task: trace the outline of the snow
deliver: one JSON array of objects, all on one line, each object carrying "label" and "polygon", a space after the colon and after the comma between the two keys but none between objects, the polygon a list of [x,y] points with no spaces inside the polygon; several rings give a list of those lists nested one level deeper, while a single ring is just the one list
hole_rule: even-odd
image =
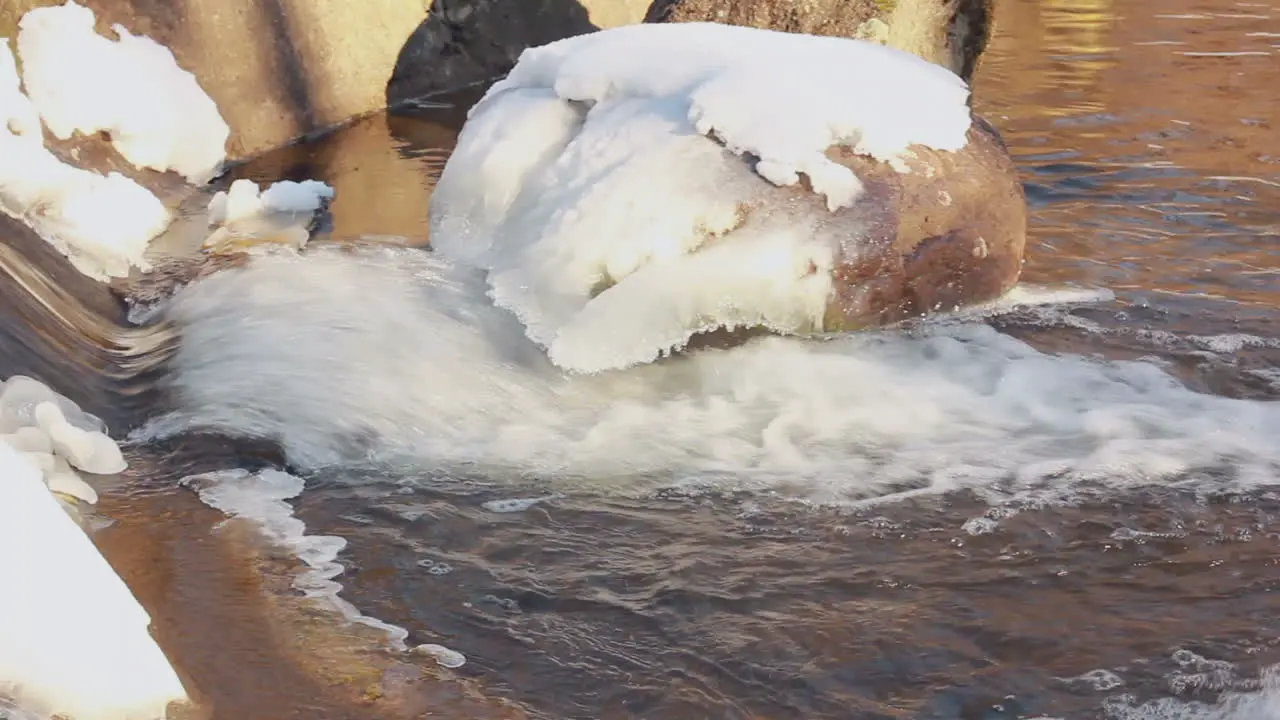
[{"label": "snow", "polygon": [[161,171],[173,170],[197,184],[206,182],[221,171],[230,130],[219,111],[192,74],[179,67],[171,51],[144,36],[136,36],[120,25],[112,26],[119,39],[114,41],[96,33],[94,11],[70,1],[63,5],[32,9],[19,23],[18,47],[26,90],[53,136],[65,140],[77,132],[88,134],[107,131],[116,150],[134,166]]},{"label": "snow", "polygon": [[0,131],[0,202],[0,210],[23,221],[66,256],[79,271],[96,279],[126,276],[132,267],[147,267],[143,256],[151,240],[162,232],[170,222],[169,211],[153,194],[127,177],[113,172],[105,176],[65,164],[45,148],[27,137]]},{"label": "snow", "polygon": [[209,224],[229,224],[273,213],[313,213],[321,208],[324,202],[333,198],[335,191],[325,183],[313,180],[299,182],[283,181],[274,183],[264,191],[260,191],[259,186],[251,180],[239,179],[232,183],[230,190],[217,192],[209,204]]},{"label": "snow", "polygon": [[105,176],[65,164],[44,147],[39,124],[26,97],[22,94],[7,40],[0,45],[0,114],[5,121],[0,133],[0,210],[26,224],[65,255],[80,272],[100,280],[127,275],[132,267],[146,267],[143,255],[150,241],[170,224],[169,212],[152,193],[123,175],[114,172]]},{"label": "snow", "polygon": [[119,447],[105,432],[105,427],[100,419],[82,411],[71,401],[34,379],[18,375],[0,383],[0,442],[21,453],[41,469],[46,482],[52,491],[92,504],[97,502],[97,492],[79,477],[77,470],[96,475],[109,475],[121,472],[127,467]]},{"label": "snow", "polygon": [[287,181],[276,182],[263,191],[250,179],[237,179],[228,190],[216,193],[208,205],[208,223],[218,229],[205,241],[205,247],[216,247],[238,240],[262,241],[274,238],[294,247],[302,247],[310,238],[310,228],[315,215],[335,196],[335,191],[325,183],[313,180],[299,182]]},{"label": "snow", "polygon": [[[590,373],[644,363],[684,346],[694,334],[722,327],[765,326],[784,333],[822,330],[836,250],[857,236],[858,217],[834,212],[853,205],[863,188],[851,170],[828,159],[825,152],[836,144],[903,169],[914,144],[949,152],[964,147],[970,123],[967,85],[954,74],[907,53],[865,41],[797,35],[725,25],[689,23],[628,25],[525,50],[515,68],[473,108],[431,201],[431,238],[434,249],[456,261],[486,269],[493,301],[514,313],[556,364],[568,371]],[[826,205],[805,190],[780,194],[774,187],[796,185],[802,173]]]},{"label": "snow", "polygon": [[117,446],[103,431],[102,422],[34,379],[16,375],[1,384],[0,394],[0,549],[0,572],[6,591],[0,594],[0,695],[12,696],[24,710],[45,714],[59,713],[81,720],[162,717],[168,702],[186,699],[185,690],[165,657],[149,633],[150,618],[70,515],[63,510],[55,493],[93,504],[98,496],[75,470],[99,474],[120,472],[126,466]]},{"label": "snow", "polygon": [[677,97],[688,106],[687,119],[700,135],[714,135],[735,153],[758,156],[757,173],[778,185],[798,183],[797,173],[808,174],[816,192],[826,195],[832,210],[849,205],[860,184],[848,169],[827,159],[824,152],[833,145],[843,145],[886,162],[902,155],[912,143],[945,151],[963,148],[970,123],[967,85],[952,73],[911,54],[866,41],[795,34],[711,23],[640,24],[574,37],[525,51],[513,71],[486,94],[488,100],[514,88],[549,88],[564,100],[594,105],[624,98],[660,99]]},{"label": "snow", "polygon": [[32,138],[40,143],[42,130],[38,113],[27,97],[22,93],[15,60],[7,38],[0,38],[0,130],[5,130],[13,135]]}]

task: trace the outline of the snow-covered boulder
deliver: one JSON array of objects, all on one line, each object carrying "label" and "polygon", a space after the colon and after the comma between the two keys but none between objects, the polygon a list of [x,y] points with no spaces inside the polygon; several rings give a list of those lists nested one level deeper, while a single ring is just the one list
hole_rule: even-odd
[{"label": "snow-covered boulder", "polygon": [[431,201],[431,244],[446,257],[485,268],[494,302],[514,313],[557,365],[575,372],[593,372],[643,363],[685,346],[695,336],[723,329],[763,328],[787,334],[855,329],[992,299],[1011,287],[1019,274],[1025,235],[1025,200],[1013,165],[995,131],[971,115],[968,84],[949,71],[911,54],[869,42],[700,23],[629,25],[526,50],[516,67],[473,108]]}]

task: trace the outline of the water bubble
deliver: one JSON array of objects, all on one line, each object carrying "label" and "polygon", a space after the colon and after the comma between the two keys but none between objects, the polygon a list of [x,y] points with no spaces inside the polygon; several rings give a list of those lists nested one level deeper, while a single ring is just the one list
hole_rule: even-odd
[{"label": "water bubble", "polygon": [[427,571],[430,575],[440,576],[447,575],[453,571],[452,566],[447,563],[442,562],[438,562],[429,558],[425,558],[418,561],[417,565]]}]

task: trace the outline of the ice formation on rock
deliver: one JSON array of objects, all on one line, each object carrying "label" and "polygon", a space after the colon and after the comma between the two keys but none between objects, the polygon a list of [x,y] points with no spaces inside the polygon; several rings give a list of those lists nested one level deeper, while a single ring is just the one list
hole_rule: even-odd
[{"label": "ice formation on rock", "polygon": [[348,543],[342,537],[308,534],[304,521],[296,516],[288,501],[300,495],[305,488],[304,479],[270,468],[253,474],[241,468],[185,477],[180,484],[195,489],[203,503],[231,517],[247,520],[257,525],[265,539],[297,556],[308,568],[295,579],[293,586],[307,597],[323,602],[351,622],[364,625],[385,633],[390,647],[397,650],[406,650],[407,630],[364,614],[339,595],[343,587],[336,579],[345,569],[338,557]]},{"label": "ice formation on rock", "polygon": [[322,210],[335,195],[334,190],[325,183],[313,180],[299,182],[287,181],[276,182],[263,191],[250,179],[237,179],[228,190],[216,193],[208,205],[209,225],[216,228],[204,244],[208,248],[218,248],[237,243],[278,243],[300,249],[310,239],[311,229],[316,213]]},{"label": "ice formation on rock", "polygon": [[98,475],[109,475],[121,472],[127,467],[119,447],[107,434],[101,420],[81,410],[72,402],[38,381],[20,374],[0,383],[0,441],[39,467],[48,486],[58,494],[91,504],[97,501],[96,491],[77,475],[77,471]]},{"label": "ice formation on rock", "polygon": [[32,9],[19,23],[18,47],[26,90],[53,136],[66,140],[76,132],[87,134],[107,131],[116,150],[135,166],[160,171],[173,170],[195,183],[205,183],[221,170],[229,129],[215,105],[191,74],[179,67],[171,51],[144,36],[136,36],[120,25],[112,26],[119,39],[113,41],[96,33],[94,11],[70,1],[63,5]]},{"label": "ice formation on rock", "polygon": [[[725,25],[688,23],[629,26],[576,37],[525,51],[516,67],[473,108],[431,201],[432,246],[454,259],[486,268],[494,301],[515,313],[556,364],[573,371],[591,372],[646,362],[683,345],[696,333],[723,327],[766,326],[785,333],[820,329],[830,292],[834,251],[858,220],[834,213],[856,201],[863,187],[851,170],[825,155],[835,145],[893,164],[909,156],[914,144],[945,151],[964,148],[970,123],[967,86],[958,77],[915,56],[869,42],[783,33]],[[802,180],[825,200],[827,213],[802,190],[785,199],[774,186],[797,185]]]},{"label": "ice formation on rock", "polygon": [[65,164],[44,147],[40,128],[29,101],[20,91],[13,58],[6,40],[0,43],[0,159],[0,210],[24,222],[66,256],[82,272],[99,280],[126,275],[133,266],[145,266],[143,255],[150,241],[167,227],[171,219],[166,208],[152,193],[123,175],[112,173],[105,176]]},{"label": "ice formation on rock", "polygon": [[149,632],[150,618],[69,514],[59,506],[59,498],[95,503],[98,495],[77,473],[106,474],[122,471],[126,465],[117,445],[105,434],[102,422],[33,378],[15,375],[0,385],[0,549],[0,574],[6,583],[0,597],[0,696],[11,696],[25,709],[44,714],[59,714],[80,720],[163,717],[168,703],[186,698],[184,688]]}]

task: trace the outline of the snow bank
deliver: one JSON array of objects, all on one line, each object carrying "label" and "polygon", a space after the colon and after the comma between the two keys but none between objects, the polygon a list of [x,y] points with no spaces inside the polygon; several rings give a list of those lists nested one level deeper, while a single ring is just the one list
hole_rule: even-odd
[{"label": "snow bank", "polygon": [[240,179],[233,182],[229,190],[217,192],[208,205],[209,226],[217,228],[205,242],[205,247],[216,247],[239,241],[255,243],[275,241],[299,248],[309,240],[312,224],[316,214],[335,196],[335,191],[325,183],[313,180],[299,182],[279,181],[262,191],[256,183],[246,179]]},{"label": "snow bank", "polygon": [[759,324],[787,333],[822,328],[835,248],[856,229],[856,219],[822,212],[800,192],[788,198],[771,190],[773,185],[795,185],[803,174],[831,211],[852,205],[862,190],[857,176],[824,155],[835,144],[895,164],[909,155],[913,143],[947,151],[963,148],[970,123],[967,86],[956,75],[912,55],[869,42],[790,34],[715,24],[647,24],[602,31],[527,50],[508,77],[495,85],[472,111],[431,200],[432,246],[449,257],[487,269],[494,301],[515,313],[556,364],[572,371],[591,372],[646,362],[682,345],[701,330]]},{"label": "snow bank", "polygon": [[186,699],[185,691],[169,663],[149,633],[150,618],[74,520],[59,505],[54,493],[93,503],[97,494],[75,471],[108,475],[126,467],[117,445],[104,433],[102,422],[32,378],[14,376],[0,388],[0,549],[0,574],[6,586],[0,597],[0,695],[12,696],[23,708],[44,714],[60,713],[79,720],[162,717],[168,702]]},{"label": "snow bank", "polygon": [[118,24],[112,27],[120,40],[113,41],[96,33],[94,12],[69,0],[65,5],[33,9],[20,20],[18,43],[26,89],[50,132],[64,140],[77,131],[86,134],[106,131],[120,155],[136,166],[161,171],[174,170],[194,183],[205,183],[220,171],[230,130],[216,107],[192,74],[179,67],[171,51],[144,36],[135,36]]},{"label": "snow bank", "polygon": [[105,176],[66,165],[44,147],[40,127],[27,98],[21,93],[13,59],[6,40],[0,44],[0,112],[4,121],[0,134],[0,210],[24,222],[66,256],[83,273],[97,279],[125,276],[133,266],[145,267],[143,255],[150,241],[167,227],[171,219],[166,208],[152,193],[123,175],[114,172]]}]

